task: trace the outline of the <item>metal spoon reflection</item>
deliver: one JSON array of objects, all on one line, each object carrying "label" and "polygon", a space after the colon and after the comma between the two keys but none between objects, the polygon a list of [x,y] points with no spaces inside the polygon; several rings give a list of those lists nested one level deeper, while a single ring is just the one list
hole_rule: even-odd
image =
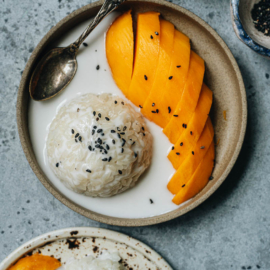
[{"label": "metal spoon reflection", "polygon": [[55,48],[46,53],[38,63],[34,70],[30,81],[29,90],[31,98],[37,101],[41,101],[49,99],[55,96],[63,90],[71,81],[75,75],[77,70],[77,63],[76,56],[79,48],[83,42],[86,38],[92,31],[102,20],[106,16],[114,10],[121,4],[127,0],[105,0],[105,1],[95,18],[76,41],[67,47],[63,48]]}]

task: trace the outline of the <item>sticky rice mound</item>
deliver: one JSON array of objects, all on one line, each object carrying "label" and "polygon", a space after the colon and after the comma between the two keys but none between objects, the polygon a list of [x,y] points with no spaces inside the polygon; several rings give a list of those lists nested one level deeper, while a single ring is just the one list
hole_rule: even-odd
[{"label": "sticky rice mound", "polygon": [[54,173],[62,182],[66,187],[78,193],[94,197],[107,197],[115,195],[124,191],[134,186],[142,173],[147,169],[150,164],[152,155],[152,136],[147,127],[141,114],[137,112],[128,104],[120,98],[109,94],[96,95],[92,94],[86,94],[75,98],[61,107],[50,126],[46,144],[48,161],[51,168]]},{"label": "sticky rice mound", "polygon": [[113,252],[111,253],[107,251],[103,251],[101,255],[99,255],[97,259],[92,256],[88,256],[84,258],[79,260],[75,260],[67,264],[65,267],[66,270],[124,270],[125,268],[118,262],[122,259],[121,258],[118,253],[119,252]]}]

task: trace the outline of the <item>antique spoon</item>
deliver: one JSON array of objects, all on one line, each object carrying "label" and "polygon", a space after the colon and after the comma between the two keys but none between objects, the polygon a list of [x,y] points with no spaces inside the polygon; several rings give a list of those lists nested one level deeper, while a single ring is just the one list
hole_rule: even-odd
[{"label": "antique spoon", "polygon": [[101,8],[95,18],[76,41],[68,46],[63,48],[56,48],[52,49],[44,55],[35,68],[30,81],[29,90],[31,98],[37,101],[41,101],[49,99],[55,96],[59,93],[70,83],[74,76],[77,70],[77,62],[76,57],[79,47],[96,26],[100,23],[102,19],[114,10],[121,4],[127,0],[105,0]]}]

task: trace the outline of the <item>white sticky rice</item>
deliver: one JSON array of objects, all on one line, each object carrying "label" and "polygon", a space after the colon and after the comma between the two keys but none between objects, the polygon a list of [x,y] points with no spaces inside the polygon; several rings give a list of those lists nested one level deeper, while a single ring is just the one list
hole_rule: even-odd
[{"label": "white sticky rice", "polygon": [[113,96],[109,94],[96,95],[92,94],[87,94],[78,97],[65,104],[58,112],[50,126],[46,144],[48,160],[51,168],[55,175],[63,182],[65,186],[74,191],[88,196],[99,197],[108,197],[122,192],[134,186],[140,176],[147,168],[150,164],[152,155],[152,136],[147,127],[141,114],[135,111],[130,104],[126,104],[121,98]]},{"label": "white sticky rice", "polygon": [[119,252],[109,253],[108,251],[104,251],[98,258],[94,258],[93,256],[89,256],[84,258],[80,260],[74,260],[63,267],[63,269],[68,270],[122,270],[124,269],[122,265],[118,262],[122,259],[121,258],[118,253]]}]

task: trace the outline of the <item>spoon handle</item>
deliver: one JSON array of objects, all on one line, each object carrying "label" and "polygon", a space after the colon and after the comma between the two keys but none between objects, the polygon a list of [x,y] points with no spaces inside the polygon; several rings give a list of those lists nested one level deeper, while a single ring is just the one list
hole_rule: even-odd
[{"label": "spoon handle", "polygon": [[81,35],[74,43],[70,45],[70,49],[72,52],[77,51],[80,46],[87,37],[102,20],[104,18],[110,13],[113,11],[120,5],[127,0],[105,0],[101,8],[98,13],[94,19],[84,31]]}]

